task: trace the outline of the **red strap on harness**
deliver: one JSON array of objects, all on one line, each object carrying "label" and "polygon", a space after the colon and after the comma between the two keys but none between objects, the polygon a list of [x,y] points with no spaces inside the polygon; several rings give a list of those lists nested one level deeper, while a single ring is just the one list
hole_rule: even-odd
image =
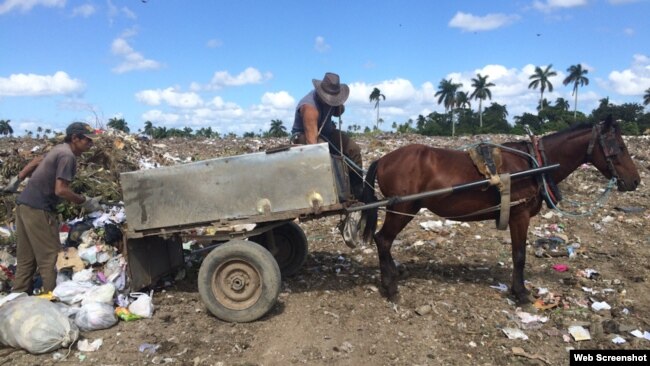
[{"label": "red strap on harness", "polygon": [[[537,160],[539,167],[544,166],[544,163],[541,152],[539,148],[539,144],[538,139],[536,136],[532,135],[530,137],[532,142],[536,160]],[[550,186],[549,188],[548,182],[545,181],[546,189],[548,193],[549,197],[553,203],[555,205],[558,201],[554,194]]]}]

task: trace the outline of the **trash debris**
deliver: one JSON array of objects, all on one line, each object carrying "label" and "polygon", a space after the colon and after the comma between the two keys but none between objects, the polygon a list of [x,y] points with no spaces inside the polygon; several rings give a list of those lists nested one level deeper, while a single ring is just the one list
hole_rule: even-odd
[{"label": "trash debris", "polygon": [[132,313],[125,307],[118,307],[115,309],[115,313],[118,318],[124,321],[131,321],[140,319],[144,318],[140,316]]},{"label": "trash debris", "polygon": [[593,269],[586,269],[582,270],[578,270],[576,274],[581,277],[583,277],[589,279],[596,279],[600,274],[599,272]]},{"label": "trash debris", "polygon": [[565,272],[569,270],[569,269],[568,265],[562,264],[556,264],[552,266],[552,270],[553,269],[558,272]]},{"label": "trash debris", "polygon": [[97,339],[93,340],[95,341],[90,342],[86,339],[79,340],[77,344],[77,349],[82,352],[92,352],[96,351],[102,346],[103,342],[104,341],[101,338]]},{"label": "trash debris", "polygon": [[24,349],[33,354],[47,353],[68,346],[76,341],[80,332],[67,316],[63,314],[55,304],[47,300],[35,297],[19,296],[4,303],[0,308],[0,343],[11,347]]},{"label": "trash debris", "polygon": [[537,354],[531,354],[526,352],[523,348],[519,347],[512,347],[511,350],[513,355],[518,356],[524,357],[530,359],[534,359],[539,360],[547,364],[551,363],[539,355]]},{"label": "trash debris", "polygon": [[490,288],[496,289],[500,291],[501,292],[507,292],[508,290],[508,286],[506,284],[500,283],[496,286],[490,286]]},{"label": "trash debris", "polygon": [[79,328],[80,330],[85,331],[96,330],[109,328],[116,324],[118,320],[116,316],[112,305],[104,303],[95,302],[85,304],[80,308],[75,317],[75,323]]},{"label": "trash debris", "polygon": [[603,301],[601,302],[596,302],[592,303],[591,308],[595,311],[606,310],[610,310],[611,308],[611,307],[607,302]]},{"label": "trash debris", "polygon": [[617,335],[616,337],[612,338],[612,342],[616,344],[622,344],[626,343],[626,340],[620,336]]},{"label": "trash debris", "polygon": [[645,211],[645,207],[635,206],[615,206],[614,209],[626,213],[638,213],[643,212]]},{"label": "trash debris", "polygon": [[527,312],[518,311],[516,314],[519,318],[521,323],[528,329],[537,327],[537,323],[546,323],[549,318],[545,316],[541,316],[536,314],[534,315]]},{"label": "trash debris", "polygon": [[154,344],[144,343],[139,346],[139,352],[151,355],[155,354],[157,350],[162,346],[158,344]]},{"label": "trash debris", "polygon": [[421,316],[423,316],[431,312],[432,310],[432,306],[428,304],[420,306],[415,310],[415,313]]},{"label": "trash debris", "polygon": [[637,329],[630,332],[632,335],[638,338],[643,338],[647,340],[650,340],[650,332],[646,331],[641,332],[641,331]]},{"label": "trash debris", "polygon": [[150,294],[140,293],[131,293],[130,296],[137,299],[128,306],[128,310],[132,313],[141,317],[149,318],[153,315],[154,307],[152,301],[153,289]]},{"label": "trash debris", "polygon": [[509,328],[502,328],[503,333],[510,339],[517,339],[528,340],[528,336],[521,330],[517,328],[513,328],[507,327]]},{"label": "trash debris", "polygon": [[588,330],[582,326],[569,326],[568,330],[571,335],[575,341],[591,340],[591,336]]}]

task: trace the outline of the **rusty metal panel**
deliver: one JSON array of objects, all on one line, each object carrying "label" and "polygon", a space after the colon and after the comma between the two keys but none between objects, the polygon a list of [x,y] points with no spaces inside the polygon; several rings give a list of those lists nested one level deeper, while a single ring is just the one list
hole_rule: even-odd
[{"label": "rusty metal panel", "polygon": [[339,204],[332,163],[327,144],[293,146],[285,150],[272,153],[262,152],[215,159],[167,167],[124,173],[120,176],[129,230],[135,231],[204,223],[258,216],[267,216],[272,222],[274,213]]},{"label": "rusty metal panel", "polygon": [[127,240],[126,258],[128,262],[128,266],[130,285],[131,289],[136,291],[154,284],[163,276],[172,274],[177,270],[183,268],[184,264],[182,243],[179,236],[173,236],[168,239],[157,237],[149,237]]}]

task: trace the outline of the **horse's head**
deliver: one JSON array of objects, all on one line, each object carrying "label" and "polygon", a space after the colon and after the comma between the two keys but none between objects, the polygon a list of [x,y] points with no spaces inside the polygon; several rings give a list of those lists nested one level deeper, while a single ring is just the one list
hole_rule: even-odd
[{"label": "horse's head", "polygon": [[621,135],[620,127],[618,123],[613,121],[610,114],[605,121],[594,125],[592,131],[592,135],[587,154],[591,156],[591,162],[605,177],[609,178],[616,177],[619,191],[634,191],[640,182],[640,177],[637,169],[631,158],[628,150]]}]

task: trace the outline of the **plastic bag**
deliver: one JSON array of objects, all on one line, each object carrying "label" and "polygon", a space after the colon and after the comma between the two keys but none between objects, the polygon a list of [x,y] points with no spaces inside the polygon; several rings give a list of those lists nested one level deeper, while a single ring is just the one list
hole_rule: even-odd
[{"label": "plastic bag", "polygon": [[118,322],[118,320],[111,305],[104,303],[89,303],[82,306],[76,315],[75,319],[75,323],[79,328],[80,330],[85,331],[96,330],[109,328]]},{"label": "plastic bag", "polygon": [[84,297],[82,301],[82,305],[95,302],[105,303],[111,305],[113,304],[113,300],[115,292],[115,286],[111,283],[107,283],[107,284],[96,286],[92,288],[84,294]]},{"label": "plastic bag", "polygon": [[153,291],[152,290],[150,295],[143,293],[131,293],[130,296],[137,299],[128,306],[128,310],[133,314],[143,317],[148,318],[152,317],[154,309],[153,305],[152,300]]},{"label": "plastic bag", "polygon": [[24,349],[33,354],[46,353],[69,345],[76,341],[79,335],[79,330],[71,320],[59,310],[57,306],[47,300],[35,297],[21,297],[6,303],[0,307],[0,342],[5,345]]},{"label": "plastic bag", "polygon": [[53,295],[61,301],[68,304],[72,304],[83,300],[83,295],[88,291],[95,286],[89,282],[85,282],[67,281],[57,285],[53,291]]},{"label": "plastic bag", "polygon": [[72,279],[73,281],[80,282],[87,282],[92,280],[93,274],[93,270],[92,268],[88,268],[80,271],[73,274]]}]

